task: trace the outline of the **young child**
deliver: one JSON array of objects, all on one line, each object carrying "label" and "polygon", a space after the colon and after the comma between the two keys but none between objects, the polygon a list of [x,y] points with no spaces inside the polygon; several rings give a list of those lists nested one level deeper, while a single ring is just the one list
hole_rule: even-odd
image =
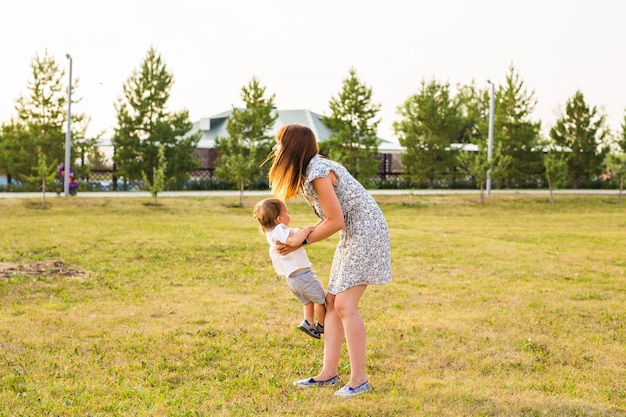
[{"label": "young child", "polygon": [[[285,256],[281,256],[276,249],[276,242],[286,243],[291,246],[305,245],[307,236],[314,230],[316,226],[307,226],[301,230],[289,227],[290,219],[285,203],[276,198],[268,198],[257,202],[254,211],[254,217],[259,221],[261,229],[270,245],[269,251],[271,260],[277,274],[285,277],[291,290],[298,300],[304,304],[304,319],[298,328],[310,336],[319,339],[324,330],[325,304],[325,292],[313,269],[306,253],[302,246]],[[317,316],[318,323],[314,325],[314,316]]]}]

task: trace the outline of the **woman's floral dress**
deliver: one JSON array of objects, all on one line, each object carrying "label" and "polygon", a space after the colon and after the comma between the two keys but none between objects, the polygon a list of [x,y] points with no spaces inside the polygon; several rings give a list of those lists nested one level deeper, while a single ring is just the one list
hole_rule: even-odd
[{"label": "woman's floral dress", "polygon": [[303,188],[303,196],[311,206],[319,218],[324,219],[325,215],[312,183],[314,179],[328,176],[332,170],[337,178],[334,188],[344,214],[344,228],[339,232],[340,238],[332,264],[328,287],[328,292],[335,295],[357,285],[382,285],[391,282],[390,238],[389,230],[381,210],[377,203],[362,185],[340,164],[317,155],[311,160],[307,169],[307,178]]}]

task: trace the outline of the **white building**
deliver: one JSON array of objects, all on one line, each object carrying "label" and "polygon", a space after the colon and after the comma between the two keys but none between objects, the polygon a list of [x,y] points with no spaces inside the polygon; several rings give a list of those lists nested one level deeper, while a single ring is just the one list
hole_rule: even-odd
[{"label": "white building", "polygon": [[[202,161],[200,170],[196,171],[193,176],[213,176],[214,162],[217,157],[217,152],[215,148],[215,139],[219,137],[229,137],[226,129],[228,117],[232,114],[232,109],[200,120],[194,123],[190,135],[200,131],[202,135],[198,145],[197,158]],[[268,135],[273,135],[283,126],[289,124],[302,124],[313,130],[319,142],[325,141],[331,134],[331,130],[322,123],[322,115],[306,110],[276,110],[277,118]],[[405,150],[401,145],[379,137],[380,143],[378,147],[380,162],[379,176],[383,178],[392,175],[396,175],[401,172],[400,154]]]}]

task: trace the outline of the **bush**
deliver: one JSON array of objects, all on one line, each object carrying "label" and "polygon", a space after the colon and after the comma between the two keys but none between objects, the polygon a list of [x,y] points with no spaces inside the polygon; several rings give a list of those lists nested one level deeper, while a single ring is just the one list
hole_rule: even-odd
[{"label": "bush", "polygon": [[234,186],[221,182],[214,178],[204,178],[200,179],[189,180],[183,184],[183,189],[186,190],[202,191],[205,190],[234,190]]}]

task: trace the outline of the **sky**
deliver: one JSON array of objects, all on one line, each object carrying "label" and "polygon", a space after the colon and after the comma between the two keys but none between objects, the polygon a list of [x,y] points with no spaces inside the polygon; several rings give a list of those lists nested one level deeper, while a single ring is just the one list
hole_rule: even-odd
[{"label": "sky", "polygon": [[244,105],[240,92],[255,76],[266,89],[267,98],[274,93],[277,109],[305,109],[329,116],[329,100],[338,96],[351,68],[373,93],[373,102],[381,105],[379,136],[396,142],[392,123],[398,119],[397,108],[420,90],[420,82],[436,80],[454,87],[472,83],[488,89],[487,79],[501,86],[512,64],[529,92],[533,92],[538,105],[530,118],[541,123],[545,133],[564,112],[565,104],[580,89],[587,103],[605,113],[609,127],[618,132],[626,114],[626,2],[615,0],[430,0],[318,0],[312,3],[294,0],[123,0],[91,1],[79,0],[24,0],[1,2],[0,11],[0,122],[8,122],[15,114],[14,105],[20,96],[27,95],[33,57],[48,54],[69,74],[67,54],[71,54],[73,78],[79,80],[73,95],[83,99],[71,109],[92,118],[87,135],[110,137],[116,124],[115,101],[122,95],[124,83],[141,64],[151,46],[160,54],[174,78],[168,111],[188,110],[192,122]]}]

